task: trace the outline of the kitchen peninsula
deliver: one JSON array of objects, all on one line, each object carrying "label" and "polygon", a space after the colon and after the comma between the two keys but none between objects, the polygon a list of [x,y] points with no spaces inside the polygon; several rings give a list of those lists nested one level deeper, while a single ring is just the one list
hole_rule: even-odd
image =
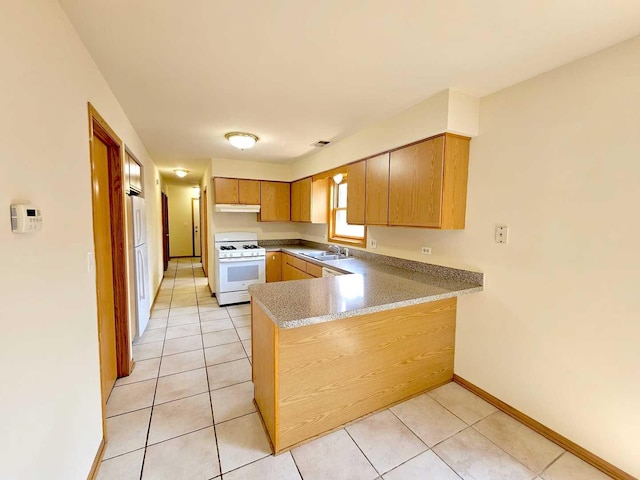
[{"label": "kitchen peninsula", "polygon": [[[474,272],[399,260],[404,268],[369,259],[350,258],[320,263],[344,271],[345,275],[264,284],[251,286],[253,380],[255,388],[255,400],[269,435],[274,453],[278,453],[365,415],[450,381],[453,375],[456,310],[457,296],[482,291],[482,274]],[[282,251],[309,261],[305,254],[309,247],[293,245],[281,247]]]}]

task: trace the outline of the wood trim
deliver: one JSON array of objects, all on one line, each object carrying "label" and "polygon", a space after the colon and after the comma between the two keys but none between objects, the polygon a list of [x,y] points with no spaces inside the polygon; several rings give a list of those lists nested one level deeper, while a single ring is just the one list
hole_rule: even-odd
[{"label": "wood trim", "polygon": [[207,285],[210,289],[208,278],[208,248],[209,244],[208,239],[208,195],[207,186],[205,185],[201,193],[202,202],[201,215],[202,219],[201,224],[201,261],[203,266],[203,270],[207,279]]},{"label": "wood trim", "polygon": [[125,212],[124,167],[124,145],[89,102],[89,111],[92,137],[96,136],[109,146],[109,173],[112,235],[112,260],[114,288],[114,310],[115,316],[117,377],[127,376],[131,373],[129,369],[131,356],[130,347],[129,312],[128,308],[127,267],[127,243],[125,227],[126,223]]},{"label": "wood trim", "polygon": [[90,470],[87,477],[87,480],[94,480],[97,476],[98,470],[104,454],[106,445],[105,437],[102,438],[95,457]]},{"label": "wood trim", "polygon": [[497,408],[563,448],[598,469],[615,479],[624,480],[637,480],[636,478],[570,440],[520,411],[458,375],[454,373],[453,381],[480,397]]},{"label": "wood trim", "polygon": [[[112,268],[114,299],[115,332],[116,354],[116,377],[128,376],[131,372],[131,350],[128,293],[126,220],[125,215],[124,166],[125,150],[121,140],[95,108],[88,101],[89,156],[92,172],[94,167],[93,148],[94,138],[99,138],[108,148],[108,157],[110,212],[112,259]],[[105,410],[106,398],[102,399],[102,413],[103,435],[106,435],[106,414]],[[94,195],[93,176],[92,178],[92,196]],[[104,397],[105,393],[101,386],[101,395]]]}]

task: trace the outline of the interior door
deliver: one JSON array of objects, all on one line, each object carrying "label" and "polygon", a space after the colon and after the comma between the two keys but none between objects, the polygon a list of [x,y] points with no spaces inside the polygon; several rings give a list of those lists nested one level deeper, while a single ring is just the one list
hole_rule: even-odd
[{"label": "interior door", "polygon": [[166,271],[168,267],[169,259],[169,230],[168,207],[168,196],[163,192],[161,193],[162,203],[162,227],[163,249],[163,269]]},{"label": "interior door", "polygon": [[114,303],[113,272],[112,263],[111,224],[108,147],[100,138],[94,136],[92,146],[92,154],[93,164],[92,171],[93,193],[94,239],[95,247],[98,319],[99,347],[101,370],[101,383],[104,402],[108,398],[117,376],[116,345],[116,332]]},{"label": "interior door", "polygon": [[200,225],[200,198],[192,198],[192,227],[193,249],[193,257],[200,257],[201,255]]}]

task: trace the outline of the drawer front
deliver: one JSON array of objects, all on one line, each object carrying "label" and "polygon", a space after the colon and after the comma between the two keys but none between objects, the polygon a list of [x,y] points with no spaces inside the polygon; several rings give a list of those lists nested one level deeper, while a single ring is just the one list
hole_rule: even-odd
[{"label": "drawer front", "polygon": [[306,264],[307,262],[303,260],[293,256],[287,254],[286,257],[286,263],[304,272],[306,271]]},{"label": "drawer front", "polygon": [[322,277],[322,267],[312,263],[308,262],[307,263],[306,272],[314,277]]}]

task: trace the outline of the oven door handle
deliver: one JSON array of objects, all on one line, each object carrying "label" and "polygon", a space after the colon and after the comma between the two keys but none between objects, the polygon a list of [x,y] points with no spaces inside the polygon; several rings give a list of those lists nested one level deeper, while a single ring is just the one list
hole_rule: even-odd
[{"label": "oven door handle", "polygon": [[247,262],[264,261],[265,257],[261,256],[257,256],[259,257],[251,257],[229,258],[223,258],[219,259],[219,263],[228,263],[243,262]]}]

